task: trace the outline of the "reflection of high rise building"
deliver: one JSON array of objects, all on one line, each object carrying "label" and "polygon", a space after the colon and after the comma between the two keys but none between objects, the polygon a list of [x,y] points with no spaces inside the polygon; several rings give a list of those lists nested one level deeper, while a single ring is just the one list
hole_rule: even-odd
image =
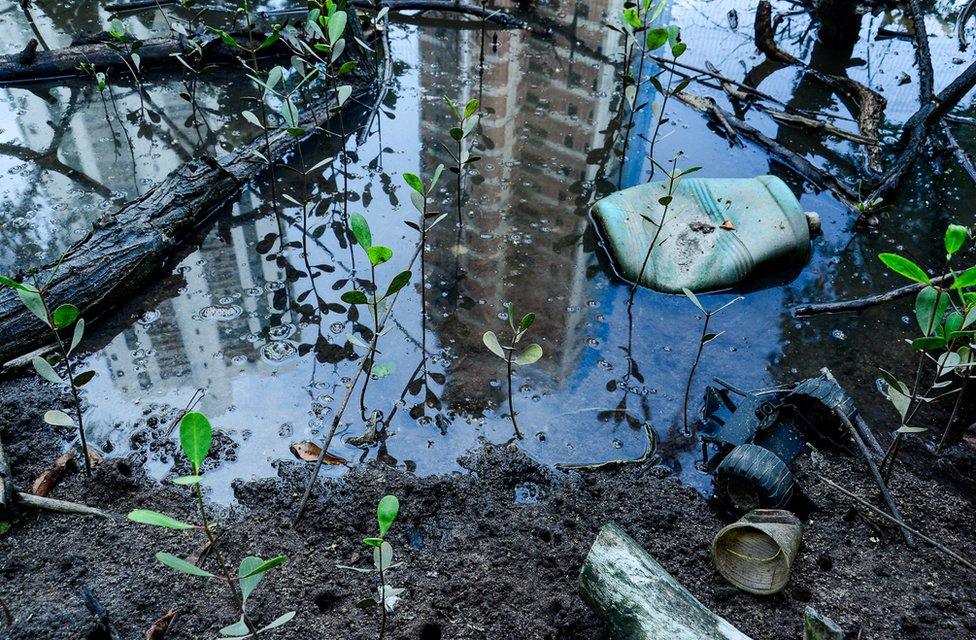
[{"label": "reflection of high rise building", "polygon": [[[519,314],[531,311],[538,315],[533,334],[545,342],[547,357],[536,366],[563,383],[573,370],[584,343],[579,333],[585,314],[577,311],[586,305],[585,270],[590,257],[576,241],[554,251],[554,245],[569,232],[582,233],[588,223],[585,210],[578,210],[567,185],[595,179],[597,168],[586,161],[588,152],[603,145],[603,134],[611,119],[610,103],[616,80],[613,67],[592,56],[615,51],[620,36],[601,23],[622,11],[622,0],[561,6],[557,1],[537,9],[538,15],[576,37],[541,40],[522,30],[490,31],[484,34],[484,75],[478,75],[483,34],[480,30],[424,29],[420,36],[420,84],[429,99],[423,103],[422,136],[424,152],[423,171],[428,174],[438,162],[450,166],[451,159],[440,144],[452,142],[446,134],[451,119],[445,105],[434,97],[448,96],[463,103],[474,97],[480,98],[483,114],[480,137],[474,138],[480,159],[463,187],[471,196],[466,211],[476,211],[472,218],[465,217],[465,233],[458,252],[449,250],[456,245],[455,231],[448,223],[432,232],[429,273],[436,293],[441,282],[458,289],[454,295],[434,296],[430,312],[442,343],[460,356],[449,378],[446,394],[452,402],[480,401],[486,391],[485,380],[498,376],[498,363],[482,347],[481,333],[506,326],[498,316],[503,301],[511,301]],[[447,174],[448,191],[454,191],[453,174]],[[560,237],[547,235],[550,229],[559,229]],[[465,275],[455,284],[457,271]]]}]

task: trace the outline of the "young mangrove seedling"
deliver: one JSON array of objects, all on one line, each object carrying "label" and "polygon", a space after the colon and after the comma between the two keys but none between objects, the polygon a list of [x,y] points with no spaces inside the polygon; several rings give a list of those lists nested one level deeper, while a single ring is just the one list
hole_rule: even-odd
[{"label": "young mangrove seedling", "polygon": [[662,101],[657,120],[648,145],[648,152],[647,157],[653,161],[649,175],[648,182],[654,178],[654,167],[661,167],[657,163],[653,162],[655,145],[658,139],[662,124],[669,122],[666,112],[668,101],[671,96],[684,90],[693,79],[687,78],[681,81],[676,87],[672,88],[677,59],[687,51],[687,45],[680,40],[680,29],[676,26],[668,26],[667,31],[667,41],[670,47],[672,58],[666,87],[662,85],[656,76],[652,76],[650,80],[657,92],[662,95]]},{"label": "young mangrove seedling", "polygon": [[387,534],[399,512],[399,501],[394,495],[385,495],[378,504],[376,514],[378,526],[378,536],[365,538],[362,543],[373,549],[373,569],[367,569],[339,565],[340,568],[353,570],[363,573],[376,573],[379,580],[376,598],[368,597],[356,604],[361,608],[371,608],[380,605],[381,615],[379,639],[383,640],[386,630],[388,613],[392,613],[404,589],[394,587],[388,583],[388,570],[397,566],[393,564],[393,549],[387,538]]},{"label": "young mangrove seedling", "polygon": [[[0,275],[0,284],[14,289],[24,306],[47,326],[53,336],[57,349],[56,353],[46,358],[39,356],[33,357],[32,364],[36,372],[44,379],[57,385],[69,388],[73,399],[75,420],[65,411],[56,408],[46,411],[43,418],[45,422],[53,426],[66,427],[76,426],[84,455],[86,475],[91,475],[91,461],[85,433],[79,390],[94,377],[95,372],[91,370],[75,373],[70,358],[84,336],[85,323],[77,307],[72,304],[61,304],[52,310],[47,295],[47,290],[56,272],[56,267],[42,285],[35,273],[33,286]],[[67,344],[61,334],[73,326],[72,337]],[[60,364],[64,370],[63,376],[56,369]]]},{"label": "young mangrove seedling", "polygon": [[[881,375],[887,385],[887,396],[899,415],[900,424],[880,466],[885,477],[889,476],[904,436],[925,432],[926,428],[911,426],[912,419],[923,404],[933,402],[950,395],[957,394],[956,405],[943,432],[938,451],[944,446],[968,386],[974,364],[973,351],[973,338],[976,333],[971,328],[976,319],[976,267],[972,267],[960,274],[955,274],[952,268],[952,259],[963,247],[969,236],[969,229],[960,225],[950,224],[945,232],[944,243],[946,252],[941,277],[933,279],[924,269],[906,257],[893,253],[880,253],[879,258],[888,268],[909,280],[923,285],[915,299],[915,314],[921,336],[911,340],[911,347],[919,352],[914,383],[910,387],[882,368]],[[935,362],[936,370],[928,390],[920,394],[920,384],[925,361]],[[932,396],[933,391],[952,386],[951,373],[962,379],[958,388]]]},{"label": "young mangrove seedling", "polygon": [[412,275],[409,270],[401,272],[392,279],[383,295],[379,295],[376,277],[376,267],[390,260],[393,256],[393,250],[387,247],[373,244],[371,231],[366,219],[361,214],[351,214],[350,219],[350,226],[353,236],[366,255],[370,263],[370,280],[369,293],[358,290],[345,291],[341,296],[342,301],[351,305],[367,305],[373,321],[373,334],[368,344],[351,334],[347,334],[347,339],[354,344],[367,349],[365,367],[366,376],[361,389],[360,404],[362,417],[366,421],[365,395],[369,379],[386,377],[394,371],[394,363],[390,362],[379,364],[375,363],[378,339],[388,330],[383,326],[388,299],[395,297],[410,280]]},{"label": "young mangrove seedling", "polygon": [[421,334],[422,368],[425,384],[428,376],[427,361],[426,332],[427,310],[426,297],[426,256],[427,235],[430,229],[447,215],[429,211],[430,198],[436,187],[444,168],[444,164],[439,164],[435,170],[429,184],[425,185],[419,176],[411,173],[404,173],[403,178],[411,189],[411,201],[420,214],[420,220],[415,223],[409,220],[404,223],[420,233],[420,251],[421,277],[420,281],[422,330]]},{"label": "young mangrove seedling", "polygon": [[145,107],[142,82],[140,75],[141,56],[138,52],[144,43],[131,34],[127,26],[119,18],[115,18],[110,21],[111,26],[107,33],[112,39],[106,44],[117,52],[125,65],[136,87],[140,102],[140,117],[145,114]]},{"label": "young mangrove seedling", "polygon": [[530,344],[520,353],[516,354],[516,348],[527,330],[534,322],[537,316],[533,313],[527,313],[521,319],[517,328],[514,323],[515,311],[511,302],[506,305],[509,324],[512,332],[511,342],[505,346],[501,345],[497,336],[493,331],[488,331],[483,334],[483,344],[494,354],[506,362],[509,412],[516,437],[522,440],[523,436],[518,426],[513,401],[513,365],[529,365],[534,363],[542,357],[543,353],[541,346],[535,343]]},{"label": "young mangrove seedling", "polygon": [[708,330],[712,317],[734,304],[742,300],[741,296],[737,297],[715,310],[706,309],[701,303],[696,295],[687,288],[682,288],[683,294],[705,315],[696,355],[689,372],[684,394],[683,413],[684,430],[686,435],[690,435],[688,420],[688,406],[691,387],[697,367],[700,361],[705,345],[722,335],[724,331],[716,333],[709,333]]},{"label": "young mangrove seedling", "polygon": [[442,142],[442,146],[453,159],[456,165],[450,167],[450,171],[456,174],[456,202],[458,222],[459,226],[463,225],[462,218],[462,180],[464,176],[466,167],[481,159],[479,156],[471,155],[470,148],[466,141],[471,133],[478,125],[480,118],[477,114],[479,103],[478,99],[472,99],[467,102],[462,113],[459,109],[457,104],[449,98],[443,97],[455,119],[457,124],[450,129],[450,135],[457,145],[453,149]]},{"label": "young mangrove seedling", "polygon": [[654,226],[655,231],[644,257],[638,276],[632,285],[628,302],[628,306],[633,305],[634,297],[647,268],[652,253],[656,247],[662,231],[666,223],[668,214],[679,180],[686,176],[698,171],[702,167],[696,166],[679,171],[676,168],[677,161],[683,153],[679,151],[672,158],[670,171],[652,159],[652,163],[660,167],[667,177],[666,193],[658,199],[658,203],[663,207],[660,219],[656,221],[648,216],[641,214],[642,218]]},{"label": "young mangrove seedling", "polygon": [[161,563],[175,570],[197,577],[225,582],[232,593],[241,617],[239,621],[220,629],[220,634],[230,640],[241,640],[284,625],[296,615],[295,611],[285,613],[259,630],[253,623],[246,609],[247,600],[267,571],[284,563],[288,558],[278,555],[266,561],[254,555],[242,558],[235,577],[218,544],[213,532],[215,525],[208,517],[201,488],[202,474],[202,464],[210,449],[212,441],[212,427],[206,416],[198,412],[189,412],[181,419],[179,432],[181,449],[191,465],[192,474],[174,478],[174,484],[193,487],[200,524],[190,524],[157,511],[138,509],[130,512],[127,517],[134,522],[169,529],[185,531],[202,531],[222,573],[217,575],[173,554],[159,552],[154,557]]}]

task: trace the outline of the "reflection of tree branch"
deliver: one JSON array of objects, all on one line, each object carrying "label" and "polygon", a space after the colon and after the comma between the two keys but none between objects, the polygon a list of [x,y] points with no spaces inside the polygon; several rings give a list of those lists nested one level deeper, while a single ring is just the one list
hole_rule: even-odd
[{"label": "reflection of tree branch", "polygon": [[26,162],[34,162],[41,168],[61,174],[87,189],[93,190],[102,197],[108,199],[113,194],[111,189],[84,173],[62,162],[54,152],[38,152],[28,148],[8,143],[0,143],[0,154],[14,157]]}]

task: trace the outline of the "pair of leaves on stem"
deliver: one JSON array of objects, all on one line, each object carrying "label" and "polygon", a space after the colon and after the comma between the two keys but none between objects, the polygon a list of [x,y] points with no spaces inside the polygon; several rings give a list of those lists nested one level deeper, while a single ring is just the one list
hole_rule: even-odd
[{"label": "pair of leaves on stem", "polygon": [[[392,258],[394,252],[386,247],[373,244],[371,231],[367,221],[361,214],[351,214],[350,219],[350,228],[355,239],[367,255],[373,267],[379,266]],[[395,276],[388,286],[385,294],[377,300],[370,301],[364,292],[356,290],[343,293],[341,299],[348,304],[373,304],[396,294],[411,280],[411,271],[403,271]]]},{"label": "pair of leaves on stem", "polygon": [[[523,351],[512,359],[512,362],[519,365],[529,365],[534,363],[542,357],[543,351],[540,345],[533,343],[527,346]],[[503,348],[500,344],[497,335],[492,331],[486,331],[483,336],[483,341],[486,347],[494,354],[500,358],[507,361],[506,349],[511,349],[511,347]]]}]

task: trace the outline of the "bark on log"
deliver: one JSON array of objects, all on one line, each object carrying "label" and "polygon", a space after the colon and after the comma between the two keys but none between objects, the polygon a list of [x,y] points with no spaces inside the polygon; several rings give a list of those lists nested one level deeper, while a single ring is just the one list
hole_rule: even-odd
[{"label": "bark on log", "polygon": [[[96,223],[92,231],[68,250],[47,290],[51,304],[73,303],[90,320],[135,292],[165,267],[168,259],[199,224],[237,192],[255,175],[268,167],[256,152],[278,161],[296,146],[296,139],[281,128],[270,133],[270,150],[266,145],[263,135],[233,153],[218,159],[205,155],[185,163],[149,191]],[[50,342],[50,333],[22,304],[14,291],[4,288],[0,296],[0,365]],[[320,104],[314,109],[307,109],[299,125],[310,135],[327,116],[327,105]],[[356,104],[358,97],[373,90],[372,78],[362,74],[347,105]],[[370,65],[359,64],[365,73]]]},{"label": "bark on log", "polygon": [[14,504],[16,494],[13,483],[13,478],[10,466],[9,461],[4,450],[2,440],[0,440],[0,514]]},{"label": "bark on log", "polygon": [[[108,40],[75,45],[66,48],[49,51],[37,51],[30,55],[25,55],[32,47],[32,39],[24,51],[0,56],[0,85],[43,81],[58,78],[86,75],[78,68],[81,63],[91,63],[100,71],[126,69],[126,61],[121,53],[110,47]],[[175,54],[190,55],[194,50],[183,36],[147,38],[138,51],[140,58],[140,71],[156,68],[184,68],[174,59]],[[203,53],[203,62],[208,64],[235,62],[237,53],[222,43],[219,37],[208,35],[199,38]],[[287,47],[276,45],[262,51],[261,56],[288,54]],[[247,34],[235,33],[239,42],[248,43]]]},{"label": "bark on log", "polygon": [[579,586],[582,595],[606,622],[613,637],[620,640],[750,640],[750,638],[703,605],[616,524],[610,523],[604,525],[585,559],[580,575]]}]

